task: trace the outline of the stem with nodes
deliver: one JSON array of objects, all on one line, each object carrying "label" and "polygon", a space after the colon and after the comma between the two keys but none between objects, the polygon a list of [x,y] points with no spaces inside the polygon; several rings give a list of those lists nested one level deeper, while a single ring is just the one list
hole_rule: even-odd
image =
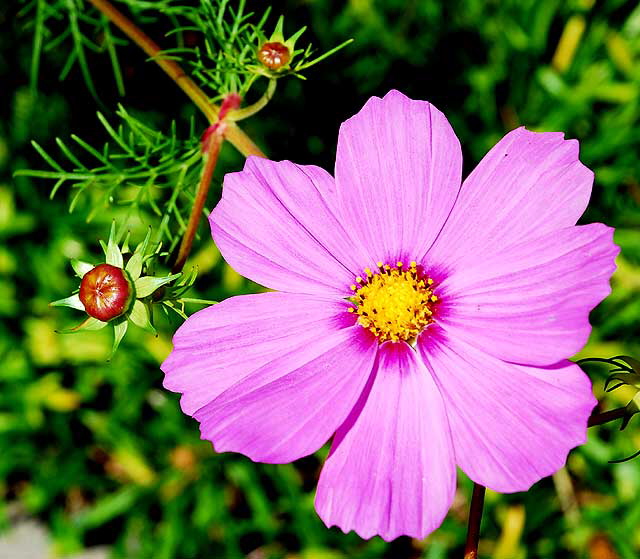
[{"label": "stem with nodes", "polygon": [[[485,491],[485,487],[474,482],[473,492],[470,507],[468,526],[464,555],[464,559],[477,559],[478,555],[478,546],[484,501]],[[588,427],[600,425],[623,418],[626,413],[626,408],[622,407],[600,413],[595,413],[590,416],[588,420]]]},{"label": "stem with nodes", "polygon": [[[204,114],[212,125],[218,120],[219,107],[210,102],[208,97],[182,69],[176,62],[163,56],[160,47],[131,21],[118,10],[107,0],[88,0],[157,63],[167,74],[189,97]],[[265,157],[265,155],[249,136],[234,123],[230,122],[227,127],[225,138],[245,156],[254,155]]]}]

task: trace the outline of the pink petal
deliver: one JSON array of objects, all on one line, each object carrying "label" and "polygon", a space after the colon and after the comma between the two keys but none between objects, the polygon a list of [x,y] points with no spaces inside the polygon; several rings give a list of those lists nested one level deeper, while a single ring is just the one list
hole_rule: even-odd
[{"label": "pink petal", "polygon": [[441,112],[427,102],[413,101],[397,91],[391,91],[382,99],[375,97],[370,99],[359,113],[342,124],[338,141],[335,175],[338,193],[345,220],[369,251],[369,264],[379,261],[412,260],[425,253],[436,237],[448,215],[460,188],[462,156],[459,142],[447,120]]},{"label": "pink petal", "polygon": [[249,157],[242,172],[226,174],[222,198],[209,217],[214,239],[224,257],[238,273],[272,289],[301,293],[346,295],[354,277],[360,273],[367,261],[334,214],[335,200],[333,177],[318,167],[297,165],[288,161],[275,162],[256,157]]},{"label": "pink petal", "polygon": [[455,489],[455,467],[449,428],[442,398],[434,382],[412,349],[406,344],[389,342],[380,347],[378,367],[359,403],[345,423],[337,432],[331,451],[320,476],[315,503],[319,515],[328,526],[336,525],[346,532],[353,529],[364,539],[377,534],[388,541],[402,535],[424,538],[441,524],[452,502]]},{"label": "pink petal", "polygon": [[173,339],[174,349],[161,366],[165,374],[164,386],[170,390],[182,393],[181,405],[184,412],[191,415],[230,387],[273,360],[286,354],[303,350],[321,335],[353,324],[353,317],[347,315],[344,302],[314,296],[278,293],[274,292],[234,297],[195,313],[178,329]]},{"label": "pink petal", "polygon": [[201,437],[212,441],[218,452],[230,451],[243,453],[256,462],[283,463],[292,461],[316,451],[324,444],[346,418],[356,403],[372,370],[378,345],[375,337],[358,325],[345,329],[329,331],[315,331],[316,338],[294,351],[283,347],[283,355],[268,363],[226,391],[193,415],[201,424]]},{"label": "pink petal", "polygon": [[610,293],[609,279],[615,268],[615,258],[620,249],[612,242],[613,230],[601,224],[591,224],[578,227],[570,227],[547,234],[539,238],[512,246],[497,254],[491,254],[481,262],[456,272],[442,283],[439,294],[446,309],[439,322],[452,338],[462,339],[494,356],[507,361],[539,365],[553,364],[574,354],[584,346],[590,333],[589,312]]},{"label": "pink petal", "polygon": [[463,342],[425,334],[419,338],[418,346],[424,362],[435,378],[445,401],[458,466],[474,481],[500,492],[525,491],[534,483],[562,467],[570,450],[586,441],[587,420],[596,402],[592,394],[589,378],[575,365],[566,361],[544,368],[527,367],[503,362]]},{"label": "pink petal", "polygon": [[519,127],[508,134],[493,147],[464,182],[458,199],[436,243],[426,258],[437,265],[445,264],[450,270],[484,258],[487,253],[500,251],[511,244],[540,236],[554,230],[574,225],[585,209],[590,196],[594,174],[578,160],[578,142],[574,140],[564,141],[562,133],[535,133]]}]

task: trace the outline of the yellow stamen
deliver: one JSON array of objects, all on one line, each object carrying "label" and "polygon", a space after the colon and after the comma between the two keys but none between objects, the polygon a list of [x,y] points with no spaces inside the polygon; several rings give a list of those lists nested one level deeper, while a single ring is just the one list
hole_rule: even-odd
[{"label": "yellow stamen", "polygon": [[432,323],[434,304],[439,300],[431,287],[435,281],[418,273],[416,262],[412,261],[409,268],[403,268],[403,263],[399,261],[394,269],[380,262],[376,263],[380,271],[372,274],[368,268],[364,270],[366,277],[364,281],[359,275],[355,280],[360,285],[351,287],[356,293],[349,299],[356,305],[348,310],[358,315],[358,323],[378,337],[380,343],[387,341],[397,342],[402,341],[412,342],[428,324]]}]

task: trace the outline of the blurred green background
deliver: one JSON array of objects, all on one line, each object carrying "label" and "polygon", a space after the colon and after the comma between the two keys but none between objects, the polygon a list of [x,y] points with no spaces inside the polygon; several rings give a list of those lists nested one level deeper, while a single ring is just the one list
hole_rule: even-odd
[{"label": "blurred green background", "polygon": [[[119,351],[109,362],[110,330],[62,336],[55,331],[79,323],[81,313],[47,306],[77,287],[68,259],[101,260],[97,239],[107,238],[111,218],[123,215],[117,207],[86,222],[90,196],[69,213],[70,189],[62,189],[50,200],[51,183],[12,175],[18,169],[47,167],[29,143],[33,139],[55,154],[55,138],[76,134],[97,146],[107,139],[94,113],[98,108],[110,119],[119,102],[162,131],[173,119],[184,134],[194,115],[200,132],[207,125],[179,89],[132,44],[118,45],[126,94],[118,94],[107,53],[88,53],[100,106],[88,90],[77,65],[59,80],[67,54],[63,44],[43,52],[36,91],[30,84],[34,12],[17,13],[31,3],[4,3],[0,10],[0,529],[8,530],[26,519],[38,519],[50,534],[49,554],[65,556],[99,545],[115,558],[201,559],[226,557],[324,559],[384,557],[462,557],[471,485],[462,474],[453,508],[441,528],[423,542],[403,537],[389,544],[326,529],[313,510],[314,489],[325,451],[288,465],[260,465],[238,455],[215,455],[210,444],[200,440],[196,422],[181,414],[177,395],[163,390],[159,364],[169,351],[171,334],[181,321],[158,316],[158,338],[131,327]],[[243,126],[271,157],[332,168],[339,124],[359,110],[369,96],[397,88],[413,98],[430,100],[447,115],[463,144],[466,174],[505,132],[521,124],[535,130],[559,130],[581,141],[581,160],[596,172],[595,188],[584,222],[603,221],[617,228],[616,241],[622,248],[611,296],[592,314],[593,334],[581,356],[640,355],[640,7],[636,2],[572,0],[449,1],[293,0],[274,4],[274,14],[285,13],[287,32],[308,24],[304,39],[325,50],[353,36],[355,43],[307,73],[308,81],[283,79],[270,106]],[[633,454],[640,446],[636,417],[622,434],[615,424],[590,429],[589,443],[571,454],[566,471],[542,481],[526,494],[500,495],[488,492],[479,557],[498,559],[553,558],[630,559],[640,556],[640,459],[614,466],[606,461]],[[191,261],[201,269],[195,295],[216,300],[258,289],[226,267],[203,227]],[[207,207],[215,205],[224,171],[240,168],[243,158],[226,145]],[[137,21],[164,46],[171,46],[170,20],[149,22]],[[603,408],[623,406],[630,396],[622,390],[606,396]],[[589,368],[598,398],[603,399],[604,368]],[[130,225],[135,241],[143,236],[148,213]],[[248,4],[261,13],[266,3],[255,1]]]}]

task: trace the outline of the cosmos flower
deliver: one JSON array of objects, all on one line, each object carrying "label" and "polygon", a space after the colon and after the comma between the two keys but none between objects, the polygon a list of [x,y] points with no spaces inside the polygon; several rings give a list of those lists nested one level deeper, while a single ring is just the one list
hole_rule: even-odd
[{"label": "cosmos flower", "polygon": [[568,359],[584,345],[590,333],[589,312],[607,295],[617,249],[612,240],[613,229],[601,224],[575,225],[589,201],[594,174],[578,161],[578,143],[558,133],[533,133],[521,127],[505,135],[461,185],[461,146],[445,116],[432,105],[392,91],[382,99],[374,97],[340,128],[334,177],[319,167],[249,157],[243,171],[226,175],[222,198],[210,217],[213,238],[228,263],[239,273],[276,292],[234,297],[191,316],[174,336],[174,350],[163,364],[166,388],[182,393],[181,408],[200,422],[201,437],[212,441],[217,452],[236,451],[260,462],[285,463],[310,454],[334,437],[318,483],[315,504],[322,521],[368,538],[377,534],[388,540],[404,534],[422,539],[440,525],[454,499],[457,466],[474,481],[500,492],[523,491],[563,466],[570,449],[585,442],[587,419],[595,403],[588,377]]}]

